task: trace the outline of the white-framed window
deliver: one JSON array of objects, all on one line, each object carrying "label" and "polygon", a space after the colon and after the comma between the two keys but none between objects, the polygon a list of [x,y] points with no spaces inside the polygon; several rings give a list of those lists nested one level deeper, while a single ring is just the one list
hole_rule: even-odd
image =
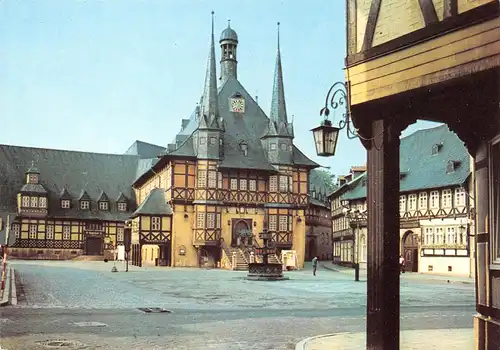
[{"label": "white-framed window", "polygon": [[52,225],[47,225],[46,228],[46,233],[45,235],[46,239],[50,239],[50,240],[54,239],[54,226]]},{"label": "white-framed window", "polygon": [[122,227],[118,227],[117,230],[117,242],[123,242],[124,240],[124,228]]},{"label": "white-framed window", "polygon": [[99,204],[99,209],[102,210],[108,210],[108,202],[104,201],[100,201]]},{"label": "white-framed window", "polygon": [[439,191],[432,191],[430,194],[430,208],[433,209],[439,209],[440,205],[439,204]]},{"label": "white-framed window", "polygon": [[280,215],[279,218],[279,231],[288,231],[288,216],[284,215]]},{"label": "white-framed window", "polygon": [[201,145],[205,145],[207,140],[206,137],[202,136],[199,138],[200,144]]},{"label": "white-framed window", "polygon": [[80,201],[80,209],[85,210],[89,209],[90,208],[90,204],[89,201],[85,200],[81,200],[83,201]]},{"label": "white-framed window", "polygon": [[230,181],[230,189],[233,190],[237,190],[238,188],[238,179],[234,178],[231,178]]},{"label": "white-framed window", "polygon": [[217,186],[217,172],[215,171],[209,171],[208,174],[208,187],[211,188],[216,188]]},{"label": "white-framed window", "polygon": [[22,196],[22,207],[29,207],[30,205],[30,197],[26,196]]},{"label": "white-framed window", "polygon": [[123,212],[127,210],[127,204],[123,202],[119,202],[118,204],[117,202],[117,207],[118,211],[122,211]]},{"label": "white-framed window", "polygon": [[455,227],[447,227],[447,233],[446,240],[446,244],[455,244],[457,243],[456,238],[456,231]]},{"label": "white-framed window", "polygon": [[220,189],[224,188],[223,187],[223,176],[221,172],[218,172],[217,174],[218,180],[217,180],[218,182],[217,187]]},{"label": "white-framed window", "polygon": [[419,209],[422,210],[426,210],[428,205],[427,204],[428,197],[426,192],[423,192],[419,194]]},{"label": "white-framed window", "polygon": [[215,137],[210,137],[210,145],[216,145],[217,143],[217,138]]},{"label": "white-framed window", "polygon": [[215,228],[216,220],[215,221],[216,214],[214,213],[207,213],[206,216],[207,225],[207,229],[213,229]]},{"label": "white-framed window", "polygon": [[38,229],[38,225],[36,224],[30,224],[29,227],[29,239],[36,239],[37,237]]},{"label": "white-framed window", "polygon": [[269,177],[269,188],[270,192],[277,192],[278,190],[278,177],[275,175]]},{"label": "white-framed window", "polygon": [[291,232],[293,231],[293,217],[289,215],[287,218],[288,220],[288,231]]},{"label": "white-framed window", "polygon": [[434,243],[439,245],[444,244],[444,228],[442,227],[436,227],[435,230],[435,238]]},{"label": "white-framed window", "polygon": [[275,215],[269,215],[269,219],[268,226],[269,231],[276,231],[277,229],[277,216]]},{"label": "white-framed window", "polygon": [[66,200],[61,200],[61,208],[66,209],[70,208],[70,200],[68,200],[64,199]]},{"label": "white-framed window", "polygon": [[199,170],[198,173],[198,187],[200,188],[202,188],[206,187],[207,183],[207,179],[206,177],[207,175],[205,170]]},{"label": "white-framed window", "polygon": [[288,192],[289,189],[288,182],[289,179],[288,176],[279,175],[279,191],[282,192]]},{"label": "white-framed window", "polygon": [[40,208],[47,208],[47,198],[45,197],[39,197],[39,203],[38,203]]},{"label": "white-framed window", "polygon": [[293,193],[293,177],[291,176],[289,176],[288,181],[289,189],[287,190],[291,193]]},{"label": "white-framed window", "polygon": [[15,223],[11,225],[11,229],[16,239],[20,238],[20,224]]},{"label": "white-framed window", "polygon": [[271,151],[272,150],[276,150],[277,148],[277,147],[276,143],[271,143],[270,146]]},{"label": "white-framed window", "polygon": [[410,194],[408,197],[408,210],[411,211],[415,211],[417,206],[417,195],[415,194]]},{"label": "white-framed window", "polygon": [[151,229],[155,231],[159,231],[161,228],[161,217],[152,217],[151,220]]},{"label": "white-framed window", "polygon": [[256,180],[251,179],[250,181],[249,179],[249,190],[252,191],[256,191],[257,189]]},{"label": "white-framed window", "polygon": [[240,179],[240,190],[246,191],[247,189],[247,180],[245,179]]},{"label": "white-framed window", "polygon": [[401,197],[400,195],[399,205],[399,209],[400,213],[405,213],[406,211],[406,196],[402,195]]},{"label": "white-framed window", "polygon": [[29,177],[29,183],[32,184],[37,184],[38,182],[38,175],[36,174],[30,174]]},{"label": "white-framed window", "polygon": [[362,262],[366,262],[367,260],[367,247],[366,236],[364,235],[362,235],[360,240],[361,242],[361,256]]},{"label": "white-framed window", "polygon": [[69,226],[63,226],[63,240],[70,240],[71,238],[71,227]]},{"label": "white-framed window", "polygon": [[466,205],[466,201],[465,194],[466,196],[465,189],[461,187],[460,188],[456,188],[454,194],[454,206],[457,207],[463,207]]},{"label": "white-framed window", "polygon": [[425,245],[430,245],[434,244],[434,228],[432,227],[427,227],[425,228],[424,241]]},{"label": "white-framed window", "polygon": [[452,193],[451,189],[446,189],[442,191],[442,198],[443,208],[451,208],[452,204]]},{"label": "white-framed window", "polygon": [[205,213],[203,212],[198,212],[197,215],[197,219],[196,224],[197,222],[197,228],[204,228],[205,226]]},{"label": "white-framed window", "polygon": [[31,197],[31,201],[30,206],[34,208],[38,207],[38,197]]}]

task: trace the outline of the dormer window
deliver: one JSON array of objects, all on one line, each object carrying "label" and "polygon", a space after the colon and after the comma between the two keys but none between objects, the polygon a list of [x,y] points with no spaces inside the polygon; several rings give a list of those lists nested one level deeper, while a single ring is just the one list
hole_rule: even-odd
[{"label": "dormer window", "polygon": [[435,144],[433,145],[431,150],[432,154],[433,155],[437,155],[441,149],[443,145],[442,143],[440,144]]},{"label": "dormer window", "polygon": [[270,148],[272,150],[276,150],[277,146],[275,143],[271,143]]},{"label": "dormer window", "polygon": [[248,154],[248,144],[245,142],[243,142],[239,144],[240,148],[240,149],[244,156],[247,156]]},{"label": "dormer window", "polygon": [[28,196],[22,196],[22,207],[30,207],[30,197]]},{"label": "dormer window", "polygon": [[80,200],[80,209],[85,210],[91,209],[90,208],[90,202],[86,200],[82,200],[81,202]]},{"label": "dormer window", "polygon": [[61,200],[61,208],[65,209],[69,209],[70,207],[70,200],[69,200],[63,199],[65,200]]},{"label": "dormer window", "polygon": [[102,210],[107,211],[109,207],[109,206],[108,202],[104,201],[100,201],[99,204],[99,209]]},{"label": "dormer window", "polygon": [[450,160],[447,164],[446,173],[451,173],[455,171],[458,167],[460,164],[460,162]]},{"label": "dormer window", "polygon": [[38,174],[29,174],[28,179],[28,183],[33,184],[37,184],[38,182]]},{"label": "dormer window", "polygon": [[118,211],[125,212],[127,209],[127,204],[125,203],[117,203],[117,207]]}]

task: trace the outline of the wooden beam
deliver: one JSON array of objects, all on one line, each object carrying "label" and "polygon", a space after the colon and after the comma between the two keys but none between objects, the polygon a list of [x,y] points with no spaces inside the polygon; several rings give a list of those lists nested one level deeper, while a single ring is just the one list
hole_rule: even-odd
[{"label": "wooden beam", "polygon": [[381,0],[372,0],[369,14],[365,31],[363,43],[361,52],[371,48],[372,48],[373,41],[374,35],[375,30],[381,5]]},{"label": "wooden beam", "polygon": [[443,19],[444,19],[456,16],[458,13],[458,7],[457,0],[444,0],[443,13]]},{"label": "wooden beam", "polygon": [[439,20],[432,0],[419,0],[419,4],[421,9],[425,24],[427,26],[431,24],[439,22]]}]

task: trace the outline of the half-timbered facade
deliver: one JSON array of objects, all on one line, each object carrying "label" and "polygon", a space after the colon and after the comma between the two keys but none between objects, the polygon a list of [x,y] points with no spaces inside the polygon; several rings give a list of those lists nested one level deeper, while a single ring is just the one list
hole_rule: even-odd
[{"label": "half-timbered facade", "polygon": [[220,36],[221,60],[221,76],[217,79],[215,59],[215,40],[212,32],[205,86],[200,101],[190,118],[181,120],[181,129],[175,139],[159,157],[150,160],[150,164],[137,177],[133,185],[138,203],[141,204],[153,189],[165,190],[165,198],[173,210],[172,223],[172,266],[227,266],[233,254],[242,260],[241,264],[248,263],[250,250],[263,244],[257,235],[266,227],[272,233],[274,244],[278,251],[291,249],[297,252],[299,266],[303,265],[305,249],[305,211],[309,203],[308,188],[308,172],[317,165],[300,152],[293,143],[293,125],[288,120],[286,109],[280,51],[278,46],[272,103],[269,118],[237,79],[237,57],[238,35],[229,25]]},{"label": "half-timbered facade", "polygon": [[[474,272],[474,242],[473,238],[474,224],[473,191],[471,184],[470,157],[465,147],[455,134],[444,125],[435,128],[418,131],[411,135],[401,139],[400,170],[400,230],[400,252],[405,258],[407,271],[413,272],[473,276]],[[335,243],[334,255],[340,264],[349,265],[358,260],[361,268],[366,267],[367,255],[367,221],[362,219],[355,220],[352,215],[346,216],[342,208],[348,208],[359,213],[366,213],[367,175],[363,174],[343,186],[332,195],[332,214],[335,213],[333,225]]]}]

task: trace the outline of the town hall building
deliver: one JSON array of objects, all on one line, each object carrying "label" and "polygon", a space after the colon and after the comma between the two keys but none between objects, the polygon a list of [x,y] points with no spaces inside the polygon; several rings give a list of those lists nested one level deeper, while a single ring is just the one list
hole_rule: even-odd
[{"label": "town hall building", "polygon": [[306,232],[306,212],[310,203],[309,172],[318,166],[294,145],[294,128],[287,115],[278,31],[278,42],[271,109],[268,116],[248,93],[238,79],[238,35],[229,25],[220,35],[220,77],[216,71],[214,24],[212,18],[212,31],[204,90],[190,118],[181,120],[181,130],[167,148],[137,141],[122,155],[93,153],[0,145],[0,214],[5,224],[9,216],[10,240],[11,254],[23,258],[70,258],[82,255],[109,255],[118,246],[123,244],[125,224],[132,228],[132,262],[137,265],[149,264],[194,267],[202,266],[245,267],[254,248],[263,246],[258,234],[266,229],[272,232],[277,252],[295,250],[298,268],[304,263]]}]

